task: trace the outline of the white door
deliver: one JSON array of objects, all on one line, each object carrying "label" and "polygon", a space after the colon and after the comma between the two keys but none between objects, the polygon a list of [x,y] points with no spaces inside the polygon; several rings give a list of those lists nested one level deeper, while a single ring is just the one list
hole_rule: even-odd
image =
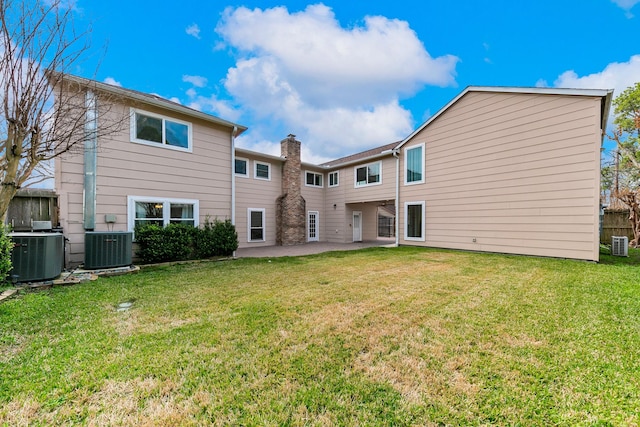
[{"label": "white door", "polygon": [[362,240],[362,212],[358,211],[354,211],[353,214],[353,219],[352,223],[353,227],[353,241],[356,242],[361,242]]},{"label": "white door", "polygon": [[308,242],[315,241],[319,241],[318,225],[319,211],[308,211],[308,224],[307,228],[308,232]]}]

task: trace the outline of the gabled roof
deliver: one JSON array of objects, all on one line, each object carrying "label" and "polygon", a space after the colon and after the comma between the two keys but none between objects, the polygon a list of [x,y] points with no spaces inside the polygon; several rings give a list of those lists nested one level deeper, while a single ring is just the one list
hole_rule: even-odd
[{"label": "gabled roof", "polygon": [[505,93],[528,94],[576,96],[601,97],[601,129],[605,131],[610,107],[613,94],[613,89],[590,89],[550,88],[528,87],[468,86],[459,94],[432,116],[407,137],[394,147],[394,150],[398,150],[405,144],[457,102],[469,92],[484,92]]},{"label": "gabled roof", "polygon": [[178,113],[187,115],[211,123],[231,128],[237,128],[236,136],[248,129],[246,126],[240,125],[197,110],[191,108],[158,96],[120,87],[73,75],[65,74],[61,80],[72,82],[101,91],[144,103]]},{"label": "gabled roof", "polygon": [[349,164],[358,163],[368,160],[372,160],[383,156],[391,154],[392,149],[400,142],[396,142],[388,144],[382,146],[344,157],[318,165],[325,168],[332,168],[340,166],[345,166]]}]

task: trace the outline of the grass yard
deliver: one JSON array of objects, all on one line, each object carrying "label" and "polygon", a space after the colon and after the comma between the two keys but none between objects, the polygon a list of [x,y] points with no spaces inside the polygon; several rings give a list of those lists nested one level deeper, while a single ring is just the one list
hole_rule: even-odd
[{"label": "grass yard", "polygon": [[[297,258],[251,259],[148,268],[136,275],[102,279],[91,283],[26,294],[0,305],[0,424],[13,425],[395,425],[616,425],[640,424],[640,251],[628,259],[604,257],[601,264],[573,261],[401,247],[331,253]],[[135,301],[129,311],[116,311],[118,303]]]}]

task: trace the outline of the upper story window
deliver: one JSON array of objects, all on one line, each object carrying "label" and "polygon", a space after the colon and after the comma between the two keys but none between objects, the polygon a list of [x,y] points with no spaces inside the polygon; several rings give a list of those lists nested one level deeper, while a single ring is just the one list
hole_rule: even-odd
[{"label": "upper story window", "polygon": [[329,183],[329,187],[335,187],[339,185],[339,172],[337,171],[333,171],[335,172],[330,172],[328,175]]},{"label": "upper story window", "polygon": [[319,187],[323,187],[323,174],[314,172],[307,171],[306,173],[305,184],[307,186]]},{"label": "upper story window", "polygon": [[359,187],[371,185],[376,185],[381,184],[381,161],[373,163],[355,168],[355,187]]},{"label": "upper story window", "polygon": [[244,177],[248,177],[249,175],[248,166],[249,162],[247,159],[235,157],[235,174],[238,176]]},{"label": "upper story window", "polygon": [[164,117],[160,115],[139,110],[132,109],[131,120],[131,140],[134,142],[151,145],[159,145],[168,148],[185,151],[192,151],[192,131],[191,124],[186,122]]},{"label": "upper story window", "polygon": [[424,166],[425,162],[424,151],[424,143],[414,146],[405,148],[405,184],[411,184],[424,183]]},{"label": "upper story window", "polygon": [[271,168],[269,163],[265,163],[257,161],[254,161],[254,177],[257,179],[271,180],[270,172]]}]

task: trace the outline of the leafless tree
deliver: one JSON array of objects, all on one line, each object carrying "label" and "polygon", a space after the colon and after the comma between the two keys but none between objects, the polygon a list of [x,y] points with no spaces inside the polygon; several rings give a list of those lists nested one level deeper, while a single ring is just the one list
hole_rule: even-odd
[{"label": "leafless tree", "polygon": [[101,121],[99,128],[86,125],[97,109],[104,109],[113,104],[112,95],[98,90],[91,80],[70,79],[67,74],[90,48],[89,39],[90,29],[77,32],[74,27],[74,4],[67,0],[0,0],[0,108],[2,112],[0,120],[0,221],[4,221],[9,204],[19,188],[36,184],[50,177],[53,159],[77,147],[81,148],[88,136],[94,138],[117,131],[123,123],[122,118],[113,118],[108,121]]}]

